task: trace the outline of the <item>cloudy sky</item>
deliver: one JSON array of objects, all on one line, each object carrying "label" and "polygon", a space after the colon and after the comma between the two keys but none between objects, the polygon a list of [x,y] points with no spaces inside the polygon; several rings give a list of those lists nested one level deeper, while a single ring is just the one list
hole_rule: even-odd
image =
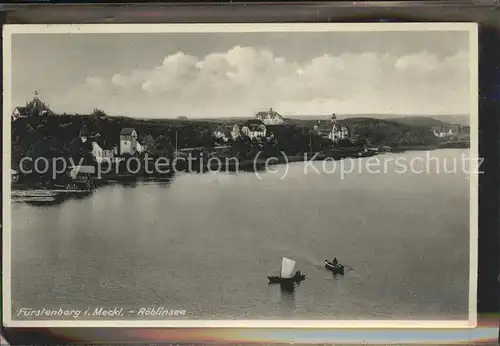
[{"label": "cloudy sky", "polygon": [[12,106],[23,105],[38,90],[41,99],[49,104],[55,112],[89,113],[95,108],[101,108],[109,114],[148,118],[173,118],[183,115],[191,118],[222,117],[251,117],[257,111],[272,108],[285,115],[310,115],[379,113],[384,114],[468,114],[469,106],[469,44],[467,32],[438,32],[419,32],[217,33],[109,34],[13,34],[12,39]]}]

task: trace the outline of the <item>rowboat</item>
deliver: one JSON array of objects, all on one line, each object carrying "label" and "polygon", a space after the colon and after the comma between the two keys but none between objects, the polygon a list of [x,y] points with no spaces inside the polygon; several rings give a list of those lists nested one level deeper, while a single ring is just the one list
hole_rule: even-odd
[{"label": "rowboat", "polygon": [[325,260],[325,268],[331,271],[335,274],[339,274],[344,275],[344,266],[338,263],[334,263],[331,261]]}]

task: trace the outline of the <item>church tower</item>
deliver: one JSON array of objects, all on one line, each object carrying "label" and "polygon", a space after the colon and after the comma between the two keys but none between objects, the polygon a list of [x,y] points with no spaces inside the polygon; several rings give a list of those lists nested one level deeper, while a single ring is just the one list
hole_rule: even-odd
[{"label": "church tower", "polygon": [[333,113],[331,117],[331,121],[334,125],[336,122],[337,118],[335,113]]},{"label": "church tower", "polygon": [[87,143],[88,135],[88,131],[86,126],[83,120],[82,121],[79,135],[81,142],[85,143],[86,141]]},{"label": "church tower", "polygon": [[336,122],[337,118],[335,113],[333,113],[331,117],[332,126],[331,137],[332,140],[335,141],[338,139],[338,130],[336,124]]}]

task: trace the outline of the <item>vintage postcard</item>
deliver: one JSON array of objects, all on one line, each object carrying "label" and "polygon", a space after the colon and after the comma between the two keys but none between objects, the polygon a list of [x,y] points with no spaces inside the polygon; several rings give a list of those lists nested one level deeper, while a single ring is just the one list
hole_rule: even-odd
[{"label": "vintage postcard", "polygon": [[410,328],[473,327],[476,323],[478,173],[482,172],[478,149],[478,43],[476,23],[389,23],[342,24],[6,25],[3,30],[4,96],[3,243],[4,325],[15,327],[114,326],[127,327],[401,327]]}]

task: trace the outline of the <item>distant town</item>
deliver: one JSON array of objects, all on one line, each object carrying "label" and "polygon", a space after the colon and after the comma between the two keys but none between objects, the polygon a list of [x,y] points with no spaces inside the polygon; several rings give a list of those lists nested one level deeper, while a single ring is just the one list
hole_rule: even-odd
[{"label": "distant town", "polygon": [[[110,180],[130,179],[148,176],[158,177],[158,173],[147,173],[142,170],[132,174],[122,167],[124,161],[131,157],[181,157],[187,155],[204,155],[208,157],[238,157],[244,164],[259,152],[263,159],[283,152],[291,158],[299,159],[305,153],[320,153],[319,157],[332,157],[336,158],[372,156],[382,152],[413,150],[429,150],[439,148],[468,147],[470,129],[467,125],[447,123],[431,117],[403,117],[389,120],[366,117],[340,118],[334,113],[310,120],[287,118],[272,108],[261,111],[247,119],[217,119],[191,120],[181,116],[174,119],[138,119],[107,115],[103,110],[96,109],[89,115],[71,114],[55,114],[36,92],[32,100],[14,109],[12,115],[12,182],[19,187],[56,188],[82,190],[89,190],[96,186],[95,166],[104,164],[118,167],[99,179]],[[64,158],[83,163],[55,177],[46,174],[32,173],[34,161],[39,157],[50,158]]]}]

